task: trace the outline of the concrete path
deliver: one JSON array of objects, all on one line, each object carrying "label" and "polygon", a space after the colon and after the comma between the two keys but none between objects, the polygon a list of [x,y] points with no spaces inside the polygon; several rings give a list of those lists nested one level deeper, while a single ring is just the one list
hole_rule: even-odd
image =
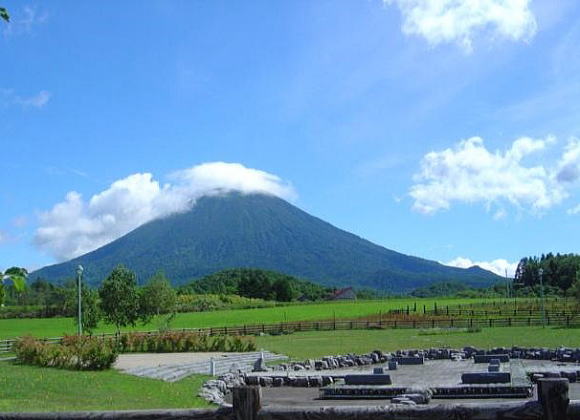
[{"label": "concrete path", "polygon": [[[193,374],[212,374],[212,366],[211,359],[214,359],[213,374],[220,375],[228,372],[234,364],[241,370],[247,372],[251,371],[256,360],[261,357],[262,352],[251,352],[249,353],[195,353],[129,354],[121,355],[114,367],[124,373],[172,382],[177,381]],[[287,356],[264,351],[263,353],[265,361],[274,361],[287,360]]]}]

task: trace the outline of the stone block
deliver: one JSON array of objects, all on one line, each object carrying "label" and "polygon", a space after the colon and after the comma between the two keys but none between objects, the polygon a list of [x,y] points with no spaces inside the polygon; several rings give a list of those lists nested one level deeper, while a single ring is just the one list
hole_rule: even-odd
[{"label": "stone block", "polygon": [[505,363],[509,362],[510,359],[508,354],[475,354],[474,357],[474,362],[477,363],[488,363],[493,359],[499,359],[500,363]]},{"label": "stone block", "polygon": [[428,404],[430,399],[426,397],[426,395],[418,393],[405,393],[400,396],[400,397],[409,399],[410,400],[417,404]]},{"label": "stone block", "polygon": [[384,368],[382,367],[375,367],[373,370],[373,374],[384,374]]},{"label": "stone block", "polygon": [[273,384],[273,379],[270,377],[264,376],[259,378],[259,382],[260,386],[265,387],[271,387]]},{"label": "stone block", "polygon": [[508,372],[471,372],[462,374],[461,378],[463,384],[484,384],[503,383],[507,383],[511,382],[511,374]]},{"label": "stone block", "polygon": [[323,386],[323,381],[321,376],[313,376],[309,377],[309,383],[310,387],[319,387]]},{"label": "stone block", "polygon": [[390,375],[386,374],[370,374],[372,375],[364,374],[354,374],[350,375],[345,375],[345,385],[388,385],[392,384]]},{"label": "stone block", "polygon": [[259,380],[261,379],[257,376],[248,376],[247,375],[246,380],[247,385],[259,385]]},{"label": "stone block", "polygon": [[334,383],[334,381],[333,377],[329,376],[322,376],[323,386],[329,385]]},{"label": "stone block", "polygon": [[388,363],[388,369],[391,370],[397,370],[397,362],[394,360],[390,360]]},{"label": "stone block", "polygon": [[407,405],[412,406],[416,405],[416,403],[408,398],[404,397],[395,397],[391,399],[391,403],[396,404]]},{"label": "stone block", "polygon": [[497,365],[492,364],[488,365],[488,372],[499,372],[500,370],[500,366],[499,364]]},{"label": "stone block", "polygon": [[417,365],[424,364],[424,358],[421,356],[403,356],[399,357],[396,357],[395,360],[399,365]]}]

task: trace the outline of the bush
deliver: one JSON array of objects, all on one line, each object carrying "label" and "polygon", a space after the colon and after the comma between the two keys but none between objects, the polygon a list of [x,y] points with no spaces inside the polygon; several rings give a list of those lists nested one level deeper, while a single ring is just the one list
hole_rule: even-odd
[{"label": "bush", "polygon": [[243,352],[254,351],[257,349],[254,337],[242,336],[231,336],[227,335],[211,336],[203,333],[182,331],[168,331],[159,333],[134,333],[122,334],[117,341],[118,345],[118,350],[123,353],[130,352],[208,352],[212,351],[231,352]]},{"label": "bush", "polygon": [[47,343],[31,337],[24,337],[18,340],[13,346],[17,359],[20,363],[40,366],[79,370],[102,370],[110,368],[117,358],[118,354],[114,346],[109,341],[87,336],[65,336],[60,344],[55,344]]},{"label": "bush", "polygon": [[230,309],[240,309],[261,308],[278,306],[276,302],[255,298],[250,298],[233,295],[218,295],[182,294],[177,297],[177,303],[176,307],[178,312],[200,312]]}]

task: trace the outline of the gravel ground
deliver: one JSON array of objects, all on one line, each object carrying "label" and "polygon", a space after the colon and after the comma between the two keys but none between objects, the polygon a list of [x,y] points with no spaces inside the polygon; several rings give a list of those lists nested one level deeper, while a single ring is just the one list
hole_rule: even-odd
[{"label": "gravel ground", "polygon": [[154,367],[168,365],[172,365],[193,363],[209,361],[211,357],[220,358],[229,355],[234,355],[238,353],[209,352],[205,353],[143,353],[123,354],[119,355],[118,359],[113,367],[120,370],[125,370],[140,367]]}]

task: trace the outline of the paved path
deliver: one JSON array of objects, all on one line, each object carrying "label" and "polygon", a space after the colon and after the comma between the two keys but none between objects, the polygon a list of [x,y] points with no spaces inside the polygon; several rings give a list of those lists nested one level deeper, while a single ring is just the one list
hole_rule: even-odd
[{"label": "paved path", "polygon": [[[220,375],[229,371],[234,364],[241,370],[246,372],[251,371],[256,360],[261,357],[262,352],[252,352],[248,353],[176,353],[154,354],[124,354],[114,367],[129,374],[172,382],[177,381],[193,374],[211,374],[211,358],[214,358],[214,375]],[[264,351],[263,353],[265,361],[273,361],[286,360],[287,356]]]}]

